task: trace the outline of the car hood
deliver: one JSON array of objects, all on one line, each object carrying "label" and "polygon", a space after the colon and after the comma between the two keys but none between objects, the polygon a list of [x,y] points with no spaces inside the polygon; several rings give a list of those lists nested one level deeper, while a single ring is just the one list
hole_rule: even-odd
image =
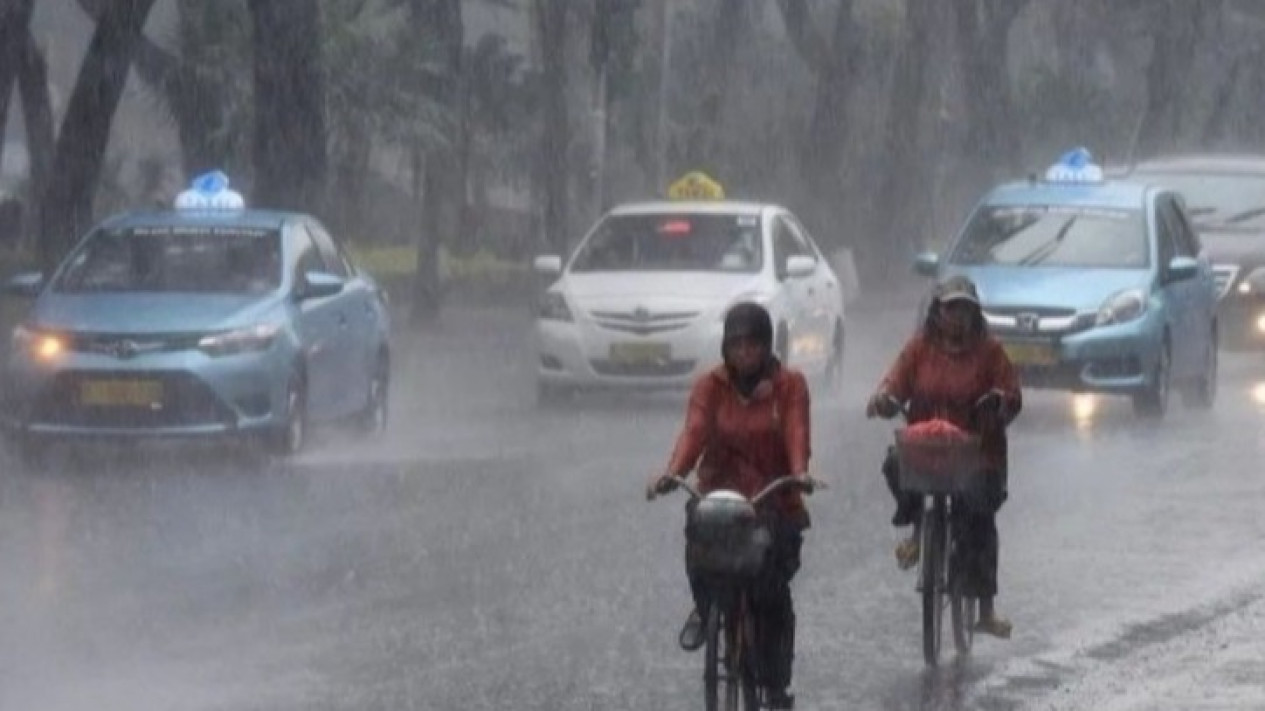
[{"label": "car hood", "polygon": [[250,325],[261,319],[280,302],[280,297],[267,297],[236,295],[143,294],[71,294],[47,292],[37,300],[29,319],[31,323],[42,328],[82,332],[141,334],[150,333],[187,333],[207,331]]},{"label": "car hood", "polygon": [[569,273],[562,281],[560,287],[572,302],[584,308],[630,308],[641,307],[653,310],[664,308],[705,308],[717,305],[726,305],[744,295],[754,296],[760,283],[758,274],[735,274],[696,272],[659,272],[607,273]]},{"label": "car hood", "polygon": [[952,267],[943,275],[944,279],[960,273],[975,281],[984,307],[1001,308],[1043,307],[1085,311],[1096,310],[1113,294],[1131,288],[1147,288],[1150,283],[1150,271],[1142,269],[1081,269],[1046,267]]}]

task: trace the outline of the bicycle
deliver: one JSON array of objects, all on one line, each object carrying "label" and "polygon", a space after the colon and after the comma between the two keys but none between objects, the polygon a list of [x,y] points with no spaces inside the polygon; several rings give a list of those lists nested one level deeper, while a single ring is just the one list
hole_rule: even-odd
[{"label": "bicycle", "polygon": [[675,487],[684,490],[695,504],[689,511],[691,534],[687,543],[687,562],[692,572],[704,576],[711,601],[704,624],[704,695],[706,711],[739,711],[757,711],[762,707],[764,692],[759,683],[755,622],[750,613],[750,584],[761,571],[771,542],[771,533],[757,514],[758,507],[773,494],[788,486],[799,486],[810,493],[817,483],[794,476],[784,476],[772,481],[751,500],[736,491],[718,490],[702,495],[682,477],[675,477]]},{"label": "bicycle", "polygon": [[[981,441],[979,435],[971,433],[960,441],[916,441],[906,437],[907,427],[895,431],[895,447],[900,490],[920,494],[923,500],[919,516],[914,525],[914,538],[920,541],[920,562],[916,588],[922,601],[923,653],[927,666],[937,666],[939,662],[945,607],[949,609],[955,650],[960,654],[969,654],[973,645],[975,628],[978,621],[978,601],[964,590],[961,572],[963,551],[954,528],[954,508],[960,497],[978,489],[983,471]],[[996,393],[989,393],[975,403],[976,409],[997,404]],[[907,420],[909,411],[907,405],[890,399],[891,403]]]}]

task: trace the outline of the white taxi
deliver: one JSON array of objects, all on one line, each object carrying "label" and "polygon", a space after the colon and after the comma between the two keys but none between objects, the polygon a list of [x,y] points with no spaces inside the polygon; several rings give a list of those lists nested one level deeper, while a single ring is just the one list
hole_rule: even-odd
[{"label": "white taxi", "polygon": [[538,391],[541,404],[553,403],[581,388],[668,389],[688,387],[695,377],[719,363],[723,316],[734,303],[754,300],[769,309],[775,325],[775,351],[783,361],[833,385],[840,381],[845,338],[844,298],[839,280],[805,229],[789,211],[776,205],[718,200],[627,203],[601,217],[566,261],[560,256],[537,256],[534,269],[552,281],[540,298],[536,319]]}]

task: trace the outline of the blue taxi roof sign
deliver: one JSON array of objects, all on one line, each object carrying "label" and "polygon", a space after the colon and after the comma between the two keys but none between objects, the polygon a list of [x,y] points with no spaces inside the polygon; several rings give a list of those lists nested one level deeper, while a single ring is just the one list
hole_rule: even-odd
[{"label": "blue taxi roof sign", "polygon": [[175,208],[182,210],[239,210],[245,208],[245,201],[242,195],[229,187],[229,179],[224,172],[217,170],[197,176],[191,183],[190,187],[179,194],[175,202]]},{"label": "blue taxi roof sign", "polygon": [[1100,183],[1104,180],[1102,168],[1093,162],[1093,157],[1089,150],[1083,147],[1078,147],[1065,153],[1052,165],[1048,168],[1045,174],[1045,182],[1071,184]]}]

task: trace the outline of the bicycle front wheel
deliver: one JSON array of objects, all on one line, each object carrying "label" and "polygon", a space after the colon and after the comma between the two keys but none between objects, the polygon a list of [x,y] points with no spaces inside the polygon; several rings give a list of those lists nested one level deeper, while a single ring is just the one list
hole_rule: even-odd
[{"label": "bicycle front wheel", "polygon": [[714,601],[709,605],[705,626],[704,694],[706,711],[720,711],[719,700],[719,688],[721,659],[720,652],[720,634],[721,630],[720,617],[720,605]]},{"label": "bicycle front wheel", "polygon": [[938,499],[934,507],[923,514],[922,538],[922,562],[921,579],[923,630],[923,649],[927,666],[938,666],[940,651],[943,614],[942,594],[943,590],[946,537],[946,516],[942,499]]},{"label": "bicycle front wheel", "polygon": [[952,586],[950,607],[955,649],[960,654],[966,654],[970,652],[973,645],[974,630],[978,617],[977,602],[975,598],[962,594],[959,583],[955,581]]}]

